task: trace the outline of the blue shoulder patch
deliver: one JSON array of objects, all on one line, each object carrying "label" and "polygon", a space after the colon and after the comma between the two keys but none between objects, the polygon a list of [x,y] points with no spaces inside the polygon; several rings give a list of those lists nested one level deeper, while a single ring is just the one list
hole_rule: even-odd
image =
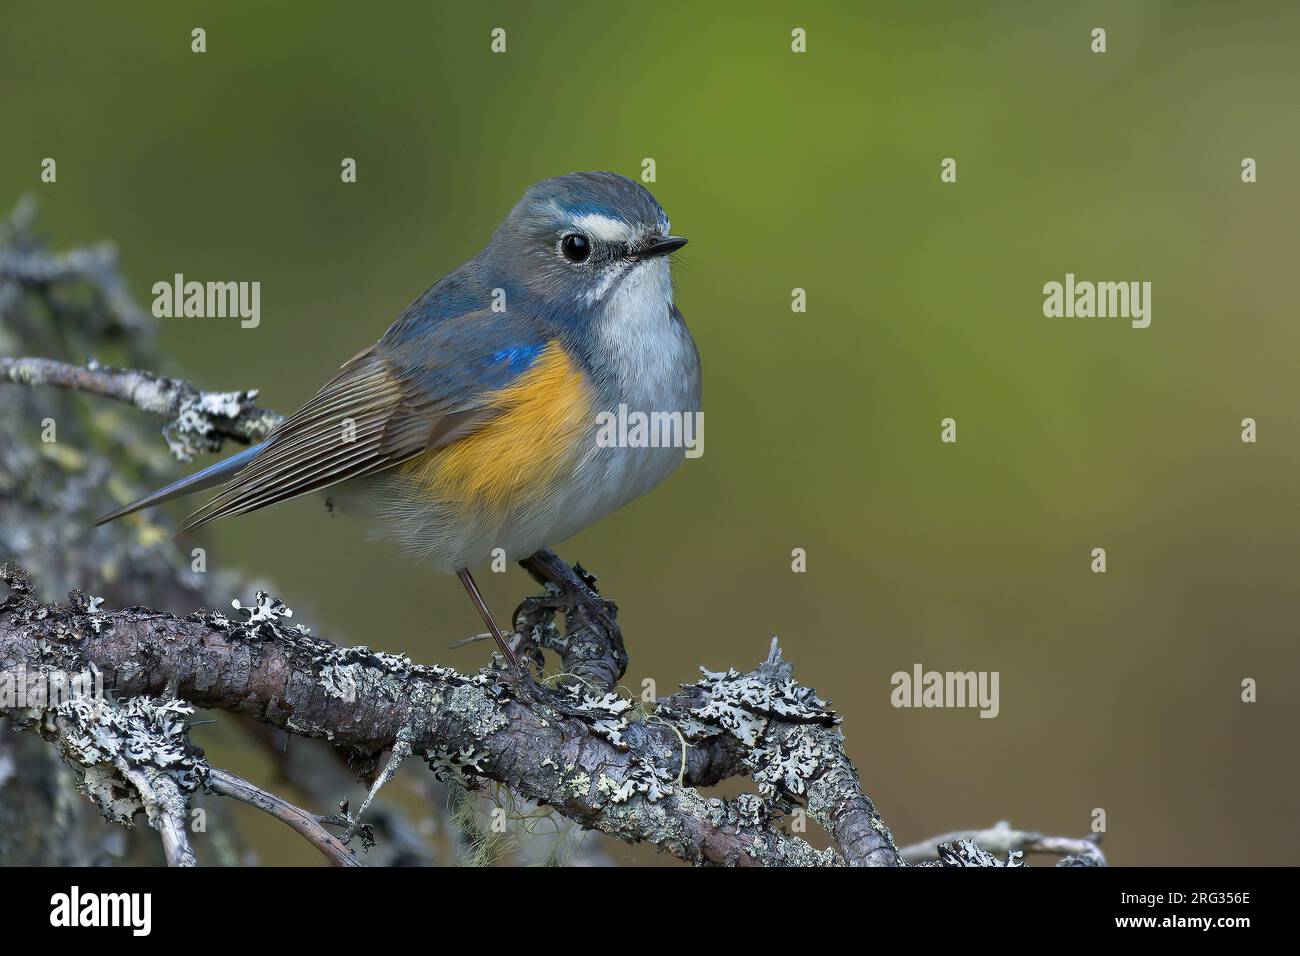
[{"label": "blue shoulder patch", "polygon": [[511,375],[518,375],[527,369],[545,349],[545,344],[533,344],[501,349],[491,354],[484,364],[491,365],[505,363],[507,372]]}]

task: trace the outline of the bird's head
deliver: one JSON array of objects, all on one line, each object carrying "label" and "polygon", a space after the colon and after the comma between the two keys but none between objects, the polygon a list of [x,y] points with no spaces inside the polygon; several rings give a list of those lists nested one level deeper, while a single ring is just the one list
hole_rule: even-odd
[{"label": "bird's head", "polygon": [[485,253],[494,272],[507,274],[555,316],[599,310],[621,288],[634,288],[641,294],[665,297],[665,308],[672,304],[667,255],[684,246],[687,240],[670,234],[668,216],[650,193],[635,181],[611,172],[579,172],[543,181],[531,187],[502,223]]}]

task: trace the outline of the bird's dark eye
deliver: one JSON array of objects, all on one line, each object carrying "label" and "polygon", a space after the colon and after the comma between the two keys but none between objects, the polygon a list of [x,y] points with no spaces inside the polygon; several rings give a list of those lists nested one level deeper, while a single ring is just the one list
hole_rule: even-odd
[{"label": "bird's dark eye", "polygon": [[571,261],[577,263],[583,262],[589,257],[591,250],[590,244],[587,238],[580,234],[569,234],[563,237],[561,244],[561,250],[564,256]]}]

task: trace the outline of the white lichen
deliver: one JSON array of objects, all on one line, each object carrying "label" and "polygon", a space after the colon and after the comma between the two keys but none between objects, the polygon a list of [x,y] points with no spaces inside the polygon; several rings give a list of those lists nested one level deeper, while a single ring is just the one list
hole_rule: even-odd
[{"label": "white lichen", "polygon": [[834,727],[840,719],[814,691],[797,683],[789,674],[788,664],[783,666],[775,643],[769,660],[754,673],[743,675],[734,670],[715,673],[701,667],[703,678],[694,685],[687,685],[685,699],[694,703],[678,703],[665,708],[662,715],[674,720],[685,739],[695,741],[724,734],[736,737],[747,749],[744,759],[765,799],[780,802],[807,794],[810,781],[834,764],[833,756],[821,742],[823,735],[814,731],[814,727]]},{"label": "white lichen", "polygon": [[79,770],[81,789],[98,804],[107,818],[129,827],[133,816],[145,808],[136,790],[122,775],[123,768],[165,772],[186,792],[194,790],[208,769],[201,752],[192,746],[187,737],[188,719],[194,713],[192,705],[173,699],[137,697],[118,704],[99,697],[79,696],[60,703],[51,713],[43,733],[55,739],[68,762]]},{"label": "white lichen", "polygon": [[633,709],[633,702],[610,692],[598,697],[589,695],[580,684],[570,684],[561,689],[558,703],[566,714],[577,717],[587,723],[595,734],[602,737],[619,749],[628,749],[622,733],[628,728],[627,713]]},{"label": "white lichen", "polygon": [[778,680],[764,679],[753,674],[742,675],[733,669],[723,672],[712,672],[702,667],[703,679],[685,689],[698,691],[702,701],[678,716],[678,726],[687,739],[698,740],[724,732],[735,737],[748,747],[754,747],[764,735],[772,718],[792,723],[837,724],[840,718],[810,688],[804,687],[789,677]]},{"label": "white lichen", "polygon": [[484,770],[480,763],[487,755],[467,746],[454,750],[440,745],[433,750],[426,753],[425,758],[436,779],[443,782],[455,782],[469,789],[473,789],[474,783],[470,778],[471,774],[482,775]]},{"label": "white lichen", "polygon": [[293,617],[293,612],[283,601],[270,595],[266,592],[260,590],[256,593],[254,606],[245,608],[238,599],[231,600],[231,606],[241,618],[244,626],[253,626],[265,623],[275,624],[282,618],[289,618]]},{"label": "white lichen", "polygon": [[257,390],[227,392],[206,392],[183,397],[180,401],[176,417],[164,425],[163,434],[172,455],[183,462],[190,462],[195,454],[220,451],[222,434],[216,425],[218,421],[233,422],[253,409],[253,402],[258,394]]},{"label": "white lichen", "polygon": [[621,783],[608,775],[602,773],[597,784],[598,792],[608,795],[613,804],[627,803],[635,794],[644,794],[648,802],[653,803],[674,792],[673,787],[674,778],[672,774],[641,758],[635,758],[628,769],[628,773]]},{"label": "white lichen", "polygon": [[923,867],[944,867],[1023,868],[1027,866],[1023,852],[1018,850],[1009,851],[1006,860],[1001,860],[971,841],[964,839],[938,845],[937,850],[939,859],[935,861],[926,861],[916,865]]},{"label": "white lichen", "polygon": [[771,798],[788,795],[803,796],[807,790],[808,782],[820,768],[825,752],[811,734],[801,729],[788,734],[784,740],[774,740],[763,745],[754,747],[745,758],[762,795]]}]

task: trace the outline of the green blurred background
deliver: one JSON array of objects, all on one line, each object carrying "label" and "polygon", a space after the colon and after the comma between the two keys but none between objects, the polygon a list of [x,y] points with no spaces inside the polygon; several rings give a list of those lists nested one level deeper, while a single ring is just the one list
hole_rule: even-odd
[{"label": "green blurred background", "polygon": [[[1294,263],[1297,236],[1300,85],[1294,49],[1300,6],[1280,3],[1118,3],[650,4],[72,3],[7,0],[0,12],[0,201],[33,191],[60,244],[114,238],[139,300],[169,277],[262,282],[262,326],[243,331],[234,320],[162,319],[171,368],[210,388],[260,387],[264,405],[290,412],[433,281],[476,252],[528,183],[579,168],[638,174],[645,156],[658,163],[653,191],[691,243],[676,271],[679,299],[705,365],[706,451],[658,490],[558,549],[595,569],[621,609],[633,689],[651,677],[664,694],[705,666],[750,668],[777,633],[800,678],[834,700],[864,783],[900,842],[998,820],[1063,834],[1086,834],[1094,807],[1107,810],[1106,850],[1115,864],[1293,863],[1297,849],[1296,531],[1300,524]],[[480,625],[455,580],[429,574],[311,498],[218,525],[208,538],[210,564],[265,576],[318,632],[468,669],[483,661],[487,647],[446,648]],[[891,708],[889,676],[918,662],[933,670],[999,670],[1002,714]],[[1083,279],[1152,281],[1153,324],[1043,317],[1041,286],[1069,271]],[[259,843],[270,862],[317,862],[308,846],[268,821]],[[515,569],[479,578],[500,615],[535,587]],[[235,771],[258,774],[207,727],[199,739]],[[643,850],[610,846],[620,862],[661,860]],[[1259,679],[1259,704],[1240,703],[1242,678]],[[1107,548],[1109,573],[1089,573],[1091,548]],[[1242,417],[1259,420],[1259,444],[1239,441]],[[940,444],[939,421],[957,419],[959,443]],[[489,53],[491,28],[508,30],[508,53]],[[341,158],[357,158],[359,182],[340,183]],[[939,162],[957,158],[958,183],[940,184]],[[58,184],[38,182],[45,156],[58,160]],[[1244,156],[1259,161],[1259,183],[1239,181]],[[1108,53],[1089,52],[1094,26],[1108,29]],[[808,53],[790,52],[790,29],[807,29]],[[791,573],[791,548],[807,548],[807,574]],[[807,289],[808,313],[791,313],[791,288]],[[206,28],[208,53],[189,52],[194,26]]]}]

